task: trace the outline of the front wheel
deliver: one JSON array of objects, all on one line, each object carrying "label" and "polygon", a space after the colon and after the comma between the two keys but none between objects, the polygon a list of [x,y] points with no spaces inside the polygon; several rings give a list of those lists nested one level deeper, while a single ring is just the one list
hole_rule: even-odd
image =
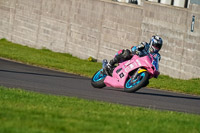
[{"label": "front wheel", "polygon": [[135,92],[141,88],[145,86],[149,83],[149,73],[146,71],[143,72],[137,75],[137,78],[136,76],[134,80],[131,76],[130,80],[129,78],[125,84],[124,89],[125,87],[124,91],[127,92]]},{"label": "front wheel", "polygon": [[91,85],[96,88],[102,88],[106,86],[104,82],[104,80],[107,75],[103,74],[103,69],[102,69],[98,71],[94,74],[94,75],[91,80]]}]

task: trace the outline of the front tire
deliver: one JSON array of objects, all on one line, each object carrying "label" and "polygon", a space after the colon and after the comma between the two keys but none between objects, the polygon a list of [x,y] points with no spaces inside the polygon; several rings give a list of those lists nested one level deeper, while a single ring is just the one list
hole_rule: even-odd
[{"label": "front tire", "polygon": [[103,69],[102,69],[98,71],[94,74],[94,75],[91,80],[91,85],[96,88],[102,88],[106,86],[104,82],[104,80],[107,75],[103,74]]},{"label": "front tire", "polygon": [[126,81],[124,88],[124,91],[127,92],[135,92],[143,87],[147,86],[149,82],[149,73],[146,71],[145,71],[141,73],[134,79],[132,79],[132,77]]}]

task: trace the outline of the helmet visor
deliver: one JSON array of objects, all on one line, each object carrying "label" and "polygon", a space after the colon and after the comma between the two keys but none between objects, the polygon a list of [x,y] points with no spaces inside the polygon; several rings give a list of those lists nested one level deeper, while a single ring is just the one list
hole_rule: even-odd
[{"label": "helmet visor", "polygon": [[162,42],[156,42],[158,43],[153,43],[152,46],[159,50],[160,50],[162,46]]}]

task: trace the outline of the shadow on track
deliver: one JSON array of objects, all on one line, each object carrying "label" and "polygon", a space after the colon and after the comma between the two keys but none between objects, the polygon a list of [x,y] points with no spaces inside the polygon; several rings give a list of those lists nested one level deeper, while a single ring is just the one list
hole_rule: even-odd
[{"label": "shadow on track", "polygon": [[[138,91],[133,93],[128,93],[123,91],[123,89],[113,88],[107,87],[105,88],[100,88],[102,89],[116,91],[125,93],[131,95],[131,94],[134,95],[132,94],[141,95],[146,95],[160,97],[176,98],[185,99],[197,100],[200,101],[200,97],[196,96],[190,97],[190,96],[186,94],[182,94],[186,96],[179,96],[175,94],[177,93],[171,92],[169,93],[173,93],[173,95],[167,94],[159,94],[155,92],[156,93],[142,92]],[[147,87],[146,89],[148,89]]]},{"label": "shadow on track", "polygon": [[188,99],[195,100],[199,100],[200,102],[200,98],[196,97],[184,96],[175,96],[176,93],[173,94],[175,95],[163,94],[150,93],[144,92],[135,92],[135,94],[144,95],[148,95],[155,96],[164,97],[175,98]]}]

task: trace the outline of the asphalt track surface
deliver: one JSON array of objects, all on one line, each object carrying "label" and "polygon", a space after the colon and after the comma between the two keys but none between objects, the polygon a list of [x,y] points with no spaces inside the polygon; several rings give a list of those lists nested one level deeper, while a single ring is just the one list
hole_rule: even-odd
[{"label": "asphalt track surface", "polygon": [[175,93],[153,89],[147,88],[143,88],[138,91],[134,93],[128,93],[124,92],[120,89],[108,88],[106,87],[102,89],[96,89],[91,86],[91,79],[75,75],[46,69],[32,66],[10,61],[4,59],[0,59],[0,86],[19,88],[26,90],[38,92],[48,94],[60,95],[65,96],[69,96],[87,99],[92,100],[102,101],[126,105],[144,107],[154,109],[174,111],[183,112],[189,113],[200,114],[200,97],[198,96],[187,95]]}]

